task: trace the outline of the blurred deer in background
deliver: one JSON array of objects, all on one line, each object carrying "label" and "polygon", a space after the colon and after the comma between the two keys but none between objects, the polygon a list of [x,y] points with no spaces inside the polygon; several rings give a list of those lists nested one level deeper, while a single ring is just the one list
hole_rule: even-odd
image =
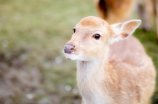
[{"label": "blurred deer in background", "polygon": [[157,40],[158,38],[158,0],[153,0],[154,2],[154,8],[155,12],[154,10],[156,17],[156,24],[157,36]]},{"label": "blurred deer in background", "polygon": [[110,25],[102,19],[97,17],[90,16],[82,19],[74,28],[74,33],[71,39],[65,46],[64,51],[64,55],[69,59],[73,60],[77,60],[77,82],[80,93],[82,97],[82,104],[149,104],[150,100],[155,88],[155,79],[156,75],[154,67],[152,61],[149,56],[145,53],[144,49],[140,42],[134,37],[130,36],[140,24],[142,22],[139,20],[132,20],[122,23],[118,23]]},{"label": "blurred deer in background", "polygon": [[[158,0],[95,0],[98,12],[99,12],[100,17],[107,21],[107,22],[111,24],[114,23],[119,22],[123,22],[130,19],[132,12],[134,9],[136,10],[139,17],[142,21],[142,29],[146,30],[144,31],[148,31],[150,30],[152,25],[152,20],[153,12],[154,10],[156,14],[155,16],[157,22],[156,25],[158,25],[158,4]],[[158,26],[157,27],[157,39],[158,37]]]}]

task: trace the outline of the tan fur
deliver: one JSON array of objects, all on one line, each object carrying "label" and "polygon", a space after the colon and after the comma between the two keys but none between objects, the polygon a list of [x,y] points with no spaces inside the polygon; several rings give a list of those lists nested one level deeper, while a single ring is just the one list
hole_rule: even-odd
[{"label": "tan fur", "polygon": [[96,4],[97,8],[101,18],[105,19],[108,23],[113,24],[111,23],[123,22],[127,20],[127,18],[128,20],[131,13],[133,6],[135,2],[135,0],[95,0],[97,1]]},{"label": "tan fur", "polygon": [[[99,0],[95,0],[96,2],[96,6],[99,14],[101,18],[102,18],[107,21],[107,22],[111,24],[114,23],[119,22],[123,22],[130,19],[131,17],[132,11],[136,10],[137,13],[139,17],[142,21],[142,28],[147,31],[149,31],[151,28],[152,23],[153,7],[153,1],[154,1],[155,8],[155,11],[157,11],[156,8],[158,5],[157,0]],[[158,18],[157,14],[156,17],[157,18]]]},{"label": "tan fur", "polygon": [[[79,55],[81,53],[87,58],[79,59],[77,63],[77,81],[80,92],[83,100],[82,104],[149,104],[150,100],[155,88],[155,78],[156,76],[154,67],[152,61],[145,52],[144,48],[139,41],[135,38],[131,36],[128,38],[114,43],[114,44],[110,45],[109,41],[113,38],[115,34],[114,35],[113,28],[107,22],[99,18],[90,16],[83,19],[75,26],[76,31],[73,35],[71,39],[67,44],[73,44],[75,47],[73,54]],[[99,40],[95,40],[93,36],[95,32],[98,32],[99,31],[101,36]],[[135,27],[136,23],[134,22],[126,26],[129,28]],[[86,59],[87,61],[83,61]],[[122,25],[117,25],[120,26]]]},{"label": "tan fur", "polygon": [[91,27],[95,27],[99,25],[104,25],[104,22],[100,21],[95,21],[97,20],[93,21],[93,17],[92,19],[86,19],[85,21],[81,21],[80,25],[81,24],[83,26]]},{"label": "tan fur", "polygon": [[[148,104],[150,103],[150,99],[154,91],[154,87],[153,78],[155,78],[155,71],[152,63],[151,60],[146,54],[142,46],[139,41],[135,38],[134,37],[130,37],[125,40],[115,43],[110,47],[111,49],[110,53],[109,58],[110,63],[117,68],[117,72],[119,70],[118,74],[116,75],[122,75],[117,78],[116,80],[120,81],[124,78],[128,78],[131,79],[126,81],[131,81],[129,86],[132,87],[129,89],[131,90],[124,88],[128,86],[119,86],[119,84],[118,84],[119,88],[121,88],[126,92],[130,93],[137,94],[137,98],[135,100],[136,100],[142,104]],[[131,102],[130,104],[138,104],[136,103],[132,103],[132,101]],[[125,69],[127,68],[131,70],[131,71]],[[128,82],[124,82],[125,85]],[[134,99],[131,99],[129,100],[133,100]],[[122,66],[120,64],[121,62]],[[117,79],[121,79],[119,80]],[[121,82],[117,82],[119,83]]]}]

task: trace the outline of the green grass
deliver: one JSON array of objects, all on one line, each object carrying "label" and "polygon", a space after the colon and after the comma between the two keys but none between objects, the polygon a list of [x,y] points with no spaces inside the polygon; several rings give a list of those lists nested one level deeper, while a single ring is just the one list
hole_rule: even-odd
[{"label": "green grass", "polygon": [[[79,104],[80,98],[78,92],[77,94],[72,92],[74,90],[68,91],[64,90],[66,86],[71,86],[72,89],[76,89],[76,63],[65,59],[61,52],[63,48],[66,43],[70,38],[72,34],[72,29],[79,20],[87,16],[92,15],[97,16],[94,3],[92,0],[67,0],[63,1],[59,0],[0,0],[0,62],[3,62],[7,64],[9,69],[15,68],[16,69],[19,64],[14,64],[14,60],[18,59],[20,64],[22,61],[22,66],[19,70],[23,70],[23,67],[29,67],[33,68],[38,69],[39,73],[40,91],[29,92],[35,94],[34,99],[28,100],[24,95],[28,92],[24,90],[21,94],[14,93],[11,97],[0,98],[0,104],[11,100],[15,104],[31,104],[37,104],[47,99],[55,104],[74,104],[75,100],[75,104]],[[144,32],[138,29],[134,34],[142,42],[145,47],[147,52],[153,59],[155,65],[158,70],[158,45],[156,42],[156,32],[153,28],[151,32]],[[158,90],[153,99],[154,103],[158,103]],[[61,63],[58,63],[57,60],[62,61]],[[23,101],[19,99],[27,99]]]},{"label": "green grass", "polygon": [[137,30],[134,34],[134,36],[138,38],[144,46],[146,50],[146,52],[147,52],[149,56],[151,56],[154,62],[156,68],[158,69],[158,41],[157,41],[155,28],[150,31],[148,32],[141,31],[143,30],[137,29]]}]

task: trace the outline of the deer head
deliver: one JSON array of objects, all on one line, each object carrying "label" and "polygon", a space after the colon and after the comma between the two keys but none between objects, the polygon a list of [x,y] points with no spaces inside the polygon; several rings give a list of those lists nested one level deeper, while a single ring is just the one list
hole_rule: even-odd
[{"label": "deer head", "polygon": [[118,23],[110,25],[104,20],[100,18],[92,16],[88,16],[90,17],[83,18],[74,28],[74,34],[73,34],[71,39],[65,46],[64,50],[64,54],[68,59],[75,60],[86,61],[90,61],[98,59],[105,58],[107,53],[108,53],[108,48],[109,44],[111,44],[119,40],[129,37],[141,23],[141,20],[132,20],[122,23]]}]

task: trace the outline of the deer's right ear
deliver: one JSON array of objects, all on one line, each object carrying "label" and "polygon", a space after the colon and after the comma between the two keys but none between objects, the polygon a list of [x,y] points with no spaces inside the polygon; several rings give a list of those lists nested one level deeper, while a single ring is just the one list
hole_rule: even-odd
[{"label": "deer's right ear", "polygon": [[119,23],[111,25],[110,25],[112,32],[112,38],[110,42],[111,43],[112,43],[116,41],[123,39],[131,35],[132,35],[132,34],[140,24],[141,22],[141,20],[131,20],[123,23]]}]

